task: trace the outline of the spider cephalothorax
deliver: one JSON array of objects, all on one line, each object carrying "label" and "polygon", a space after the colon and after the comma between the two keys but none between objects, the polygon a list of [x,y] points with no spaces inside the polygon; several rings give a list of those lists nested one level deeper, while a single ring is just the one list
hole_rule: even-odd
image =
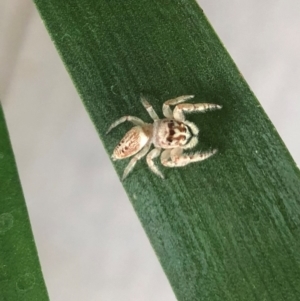
[{"label": "spider cephalothorax", "polygon": [[[112,160],[117,160],[126,158],[135,155],[131,160],[125,169],[123,175],[123,180],[133,168],[138,161],[148,153],[146,158],[149,168],[156,174],[162,178],[164,177],[152,160],[161,154],[161,163],[167,167],[179,167],[184,166],[190,163],[204,160],[216,153],[216,149],[205,152],[198,152],[191,154],[183,153],[183,150],[192,148],[198,144],[198,136],[199,130],[195,124],[185,119],[184,112],[205,112],[209,110],[221,109],[221,105],[206,103],[191,104],[189,103],[181,104],[185,101],[194,97],[192,94],[187,96],[182,96],[166,101],[163,105],[163,109],[164,119],[159,119],[152,106],[148,103],[146,99],[142,98],[142,103],[145,108],[154,121],[153,124],[145,123],[139,118],[132,116],[125,116],[120,118],[111,125],[107,132],[121,123],[128,121],[132,122],[136,126],[129,130],[116,147],[112,155]],[[173,105],[176,105],[173,111],[169,107]],[[149,152],[152,143],[155,148]]]}]

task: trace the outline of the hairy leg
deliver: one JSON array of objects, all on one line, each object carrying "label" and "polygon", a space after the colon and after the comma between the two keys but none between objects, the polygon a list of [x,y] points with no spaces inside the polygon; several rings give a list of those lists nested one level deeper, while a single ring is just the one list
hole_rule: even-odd
[{"label": "hairy leg", "polygon": [[193,104],[187,103],[185,104],[180,104],[175,107],[173,113],[174,118],[179,121],[185,121],[185,118],[184,113],[200,112],[204,112],[214,110],[220,109],[223,107],[222,106],[215,104],[207,103],[203,103]]},{"label": "hairy leg", "polygon": [[127,177],[130,172],[134,167],[136,163],[136,162],[146,155],[150,148],[151,144],[152,143],[147,143],[142,150],[131,159],[129,163],[125,169],[123,174],[122,179],[123,180]]},{"label": "hairy leg", "polygon": [[159,118],[152,106],[152,105],[149,104],[149,103],[144,96],[141,96],[141,101],[144,107],[147,111],[152,119],[154,120],[158,120]]},{"label": "hairy leg", "polygon": [[152,172],[153,172],[157,175],[162,178],[164,178],[163,174],[161,173],[153,161],[153,159],[159,156],[161,152],[161,149],[159,148],[155,148],[148,154],[146,159],[147,161],[147,163]]},{"label": "hairy leg", "polygon": [[180,148],[175,148],[177,149],[168,150],[162,153],[161,160],[161,162],[164,166],[169,167],[181,167],[187,165],[191,163],[202,161],[208,158],[216,153],[217,151],[216,149],[204,152],[198,152],[190,154],[183,153],[183,150]]},{"label": "hairy leg", "polygon": [[133,116],[123,116],[114,122],[109,128],[106,133],[107,134],[115,127],[122,123],[126,121],[132,122],[134,125],[138,125],[141,126],[145,124],[140,118]]},{"label": "hairy leg", "polygon": [[190,99],[194,97],[194,95],[184,95],[173,99],[167,100],[163,105],[163,113],[166,118],[172,119],[173,117],[173,113],[170,107],[186,101],[186,100]]}]

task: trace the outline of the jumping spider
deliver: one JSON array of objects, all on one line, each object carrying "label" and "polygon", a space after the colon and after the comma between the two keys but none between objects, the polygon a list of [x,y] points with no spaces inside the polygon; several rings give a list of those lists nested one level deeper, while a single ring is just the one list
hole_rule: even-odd
[{"label": "jumping spider", "polygon": [[[112,160],[120,160],[135,155],[128,164],[124,171],[122,179],[124,180],[135,165],[137,161],[143,157],[148,153],[146,160],[149,167],[155,174],[164,179],[164,177],[152,160],[161,154],[161,164],[167,167],[179,167],[184,166],[190,163],[204,160],[215,154],[218,151],[215,149],[204,152],[198,152],[191,154],[183,153],[183,150],[192,148],[196,146],[198,142],[198,137],[199,129],[195,124],[185,119],[184,112],[190,113],[193,112],[205,112],[209,110],[222,109],[221,105],[207,103],[189,104],[191,103],[180,104],[194,97],[194,95],[187,95],[168,100],[163,105],[163,114],[166,118],[160,119],[152,107],[143,96],[141,100],[143,105],[148,112],[150,116],[154,121],[152,124],[146,123],[139,118],[132,116],[126,116],[122,117],[113,123],[109,128],[107,133],[120,124],[126,121],[132,122],[135,126],[130,130],[126,134],[114,150],[112,156]],[[152,143],[155,148],[149,152]],[[176,106],[172,112],[170,106]]]}]

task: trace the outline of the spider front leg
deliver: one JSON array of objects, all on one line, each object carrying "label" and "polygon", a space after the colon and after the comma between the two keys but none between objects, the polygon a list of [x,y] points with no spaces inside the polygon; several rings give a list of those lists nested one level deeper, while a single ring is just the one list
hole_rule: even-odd
[{"label": "spider front leg", "polygon": [[177,148],[173,149],[168,149],[163,152],[161,156],[161,164],[167,167],[181,167],[187,165],[191,163],[202,161],[210,157],[216,153],[217,151],[216,149],[204,152],[197,152],[192,154],[188,154],[184,153],[182,148]]},{"label": "spider front leg", "polygon": [[194,112],[203,112],[220,109],[222,108],[222,106],[215,104],[207,103],[203,103],[193,104],[188,103],[184,104],[180,104],[175,107],[173,111],[173,117],[177,120],[182,122],[185,121],[184,111],[185,112],[189,113]]},{"label": "spider front leg", "polygon": [[150,116],[153,120],[158,120],[159,118],[157,114],[153,108],[149,103],[144,96],[141,96],[141,101],[144,107],[147,111]]},{"label": "spider front leg", "polygon": [[163,113],[165,117],[171,119],[173,118],[173,114],[171,109],[170,106],[173,106],[186,101],[187,100],[194,98],[194,95],[184,95],[173,99],[167,100],[163,105]]},{"label": "spider front leg", "polygon": [[151,144],[152,143],[148,142],[141,151],[132,158],[129,163],[125,169],[123,174],[122,179],[123,180],[127,177],[130,172],[134,167],[137,161],[139,160],[146,155],[150,148]]},{"label": "spider front leg", "polygon": [[115,127],[122,123],[126,121],[132,122],[134,125],[138,125],[141,126],[145,125],[145,122],[139,118],[134,116],[123,116],[114,122],[108,129],[106,133],[107,134]]}]

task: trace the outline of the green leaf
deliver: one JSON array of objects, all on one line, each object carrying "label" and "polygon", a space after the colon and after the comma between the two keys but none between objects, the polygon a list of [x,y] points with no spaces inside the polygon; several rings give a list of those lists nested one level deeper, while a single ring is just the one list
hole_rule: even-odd
[{"label": "green leaf", "polygon": [[[201,114],[188,115],[188,119],[200,126],[200,142],[195,150],[220,149],[215,156],[203,162],[176,169],[160,168],[167,179],[163,181],[149,171],[144,159],[139,162],[123,184],[130,199],[173,288],[178,300],[296,300],[300,298],[300,173],[277,133],[209,24],[202,11],[193,0],[158,1],[134,0],[127,1],[107,0],[62,1],[58,0],[35,0],[36,5],[92,119],[109,155],[130,126],[124,123],[108,135],[104,134],[113,121],[125,115],[134,115],[150,123],[150,118],[140,102],[140,94],[144,93],[160,116],[163,101],[177,96],[192,94],[196,95],[194,102],[209,102],[223,105],[223,110]],[[120,177],[128,161],[117,161],[113,163]]]},{"label": "green leaf", "polygon": [[1,105],[0,106],[0,301],[20,300],[37,301],[49,300],[43,278],[34,241],[27,210],[11,146]]}]

